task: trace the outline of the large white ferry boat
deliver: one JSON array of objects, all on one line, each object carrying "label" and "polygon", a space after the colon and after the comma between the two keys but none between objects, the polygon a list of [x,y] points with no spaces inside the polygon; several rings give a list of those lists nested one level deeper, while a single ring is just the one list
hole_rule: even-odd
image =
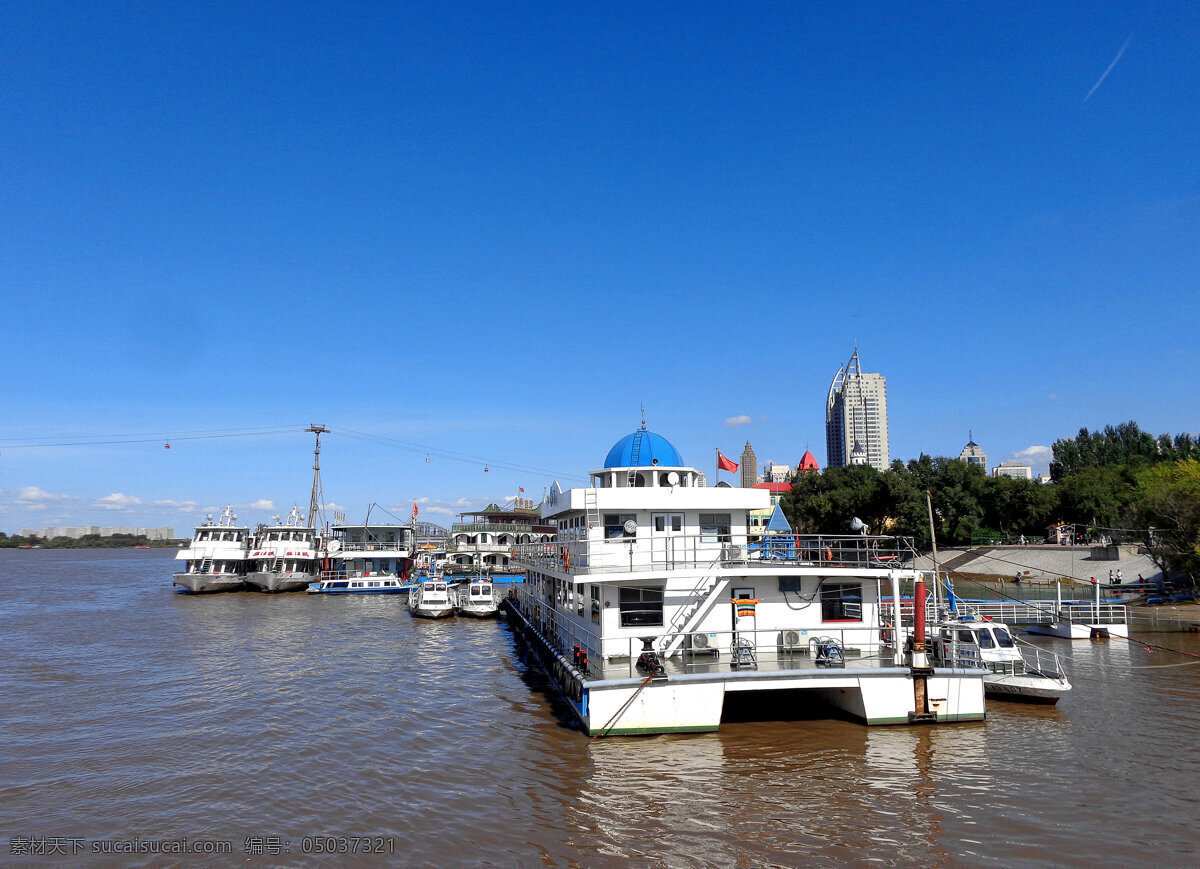
[{"label": "large white ferry boat", "polygon": [[890,537],[776,535],[749,546],[748,515],[770,507],[767,490],[705,485],[701,471],[684,464],[675,447],[643,426],[614,445],[601,468],[590,473],[591,486],[563,491],[555,482],[540,511],[558,527],[554,543],[518,545],[513,560],[528,572],[527,583],[512,590],[505,602],[511,621],[546,663],[583,727],[593,736],[718,730],[725,710],[773,699],[787,715],[824,706],[872,725],[980,720],[984,718],[983,672],[977,667],[931,666],[922,652],[907,655],[896,641],[898,626],[881,623],[880,599],[899,600],[901,584],[922,581],[920,572],[900,566],[912,553],[907,541]]},{"label": "large white ferry boat", "polygon": [[176,554],[175,559],[184,561],[186,566],[183,572],[175,573],[173,584],[190,593],[206,593],[236,590],[244,587],[247,572],[249,527],[235,524],[238,518],[228,505],[215,524],[210,513],[203,524],[196,526],[192,540]]},{"label": "large white ferry boat", "polygon": [[294,506],[284,521],[276,516],[274,525],[262,528],[253,536],[249,553],[250,565],[245,578],[247,585],[265,592],[283,592],[303,589],[316,580],[319,572],[321,554],[316,543],[316,529]]}]

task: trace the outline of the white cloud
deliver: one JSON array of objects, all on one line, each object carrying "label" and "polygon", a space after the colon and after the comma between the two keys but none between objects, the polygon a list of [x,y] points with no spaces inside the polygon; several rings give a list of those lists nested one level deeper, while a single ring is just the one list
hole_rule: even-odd
[{"label": "white cloud", "polygon": [[266,499],[260,499],[246,506],[248,509],[257,510],[272,510],[276,509],[273,501]]},{"label": "white cloud", "polygon": [[47,505],[43,504],[28,504],[25,509],[28,511],[43,511],[47,509]]},{"label": "white cloud", "polygon": [[427,507],[423,512],[434,514],[454,516],[456,512],[447,507],[435,507]]},{"label": "white cloud", "polygon": [[461,498],[454,502],[454,506],[471,506],[472,502],[468,499],[465,498]]},{"label": "white cloud", "polygon": [[1046,446],[1035,445],[1015,452],[1014,455],[1016,459],[1032,464],[1047,464],[1053,459],[1053,452],[1051,447]]},{"label": "white cloud", "polygon": [[46,492],[35,486],[26,486],[17,490],[17,502],[23,504],[42,504],[49,502],[69,499],[71,497],[67,495],[54,494]]},{"label": "white cloud", "polygon": [[184,513],[193,512],[197,506],[197,502],[189,500],[181,501],[168,499],[164,500],[158,500],[153,502],[153,506],[177,510]]},{"label": "white cloud", "polygon": [[730,427],[746,425],[752,423],[751,417],[747,415],[740,415],[725,419],[725,426]]},{"label": "white cloud", "polygon": [[121,493],[114,493],[107,496],[102,497],[93,502],[93,507],[101,509],[121,511],[128,510],[133,506],[141,505],[142,501],[135,496],[128,496]]}]

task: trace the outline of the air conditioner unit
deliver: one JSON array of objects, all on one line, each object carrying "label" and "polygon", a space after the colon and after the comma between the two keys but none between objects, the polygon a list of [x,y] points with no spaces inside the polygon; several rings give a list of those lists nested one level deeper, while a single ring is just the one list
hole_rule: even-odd
[{"label": "air conditioner unit", "polygon": [[687,635],[685,649],[693,655],[706,654],[719,655],[719,639],[717,633],[701,632],[694,632]]},{"label": "air conditioner unit", "polygon": [[808,654],[809,650],[809,639],[807,632],[803,632],[795,630],[786,630],[781,632],[780,637],[780,652],[784,654]]},{"label": "air conditioner unit", "polygon": [[745,553],[742,546],[735,544],[726,544],[722,546],[722,561],[740,561],[745,560]]}]

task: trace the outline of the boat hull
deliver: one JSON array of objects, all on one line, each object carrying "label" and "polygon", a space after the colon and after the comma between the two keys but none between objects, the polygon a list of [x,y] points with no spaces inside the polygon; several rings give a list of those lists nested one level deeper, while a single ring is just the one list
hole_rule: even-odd
[{"label": "boat hull", "polygon": [[1030,624],[1027,629],[1030,634],[1046,635],[1070,639],[1096,639],[1109,637],[1128,638],[1129,634],[1128,624],[1096,624],[1065,622],[1056,622],[1048,624]]},{"label": "boat hull", "polygon": [[217,573],[176,573],[173,578],[174,585],[191,594],[214,593],[239,590],[245,587],[245,577],[237,574]]},{"label": "boat hull", "polygon": [[1058,680],[1045,676],[1027,674],[1023,675],[997,675],[984,677],[984,690],[987,697],[993,699],[1049,705],[1055,704],[1072,686],[1064,679]]},{"label": "boat hull", "polygon": [[248,587],[267,593],[272,593],[296,591],[306,588],[313,580],[313,574],[278,573],[267,571],[249,573],[244,579]]},{"label": "boat hull", "polygon": [[416,617],[430,619],[439,619],[452,617],[455,613],[454,607],[450,605],[442,606],[410,606],[410,613]]},{"label": "boat hull", "polygon": [[498,606],[494,606],[486,608],[477,608],[476,607],[460,607],[459,614],[465,617],[484,619],[495,618],[498,616],[499,612]]}]

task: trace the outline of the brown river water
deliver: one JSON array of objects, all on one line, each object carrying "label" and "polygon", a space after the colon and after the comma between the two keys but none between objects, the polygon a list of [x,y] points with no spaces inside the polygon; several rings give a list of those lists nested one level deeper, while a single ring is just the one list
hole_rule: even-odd
[{"label": "brown river water", "polygon": [[1042,866],[1196,865],[1200,843],[1200,667],[1193,658],[1148,648],[1148,642],[1200,656],[1200,635],[1180,633],[1135,634],[1135,642],[1037,640],[1069,656],[1073,691],[1054,708],[989,702],[986,723],[874,729],[841,720],[742,721],[713,734],[591,740],[573,727],[504,622],[419,621],[408,616],[402,596],[346,597],[241,593],[189,597],[171,592],[172,550],[0,550],[0,865],[130,865],[679,866],[841,865]]}]

